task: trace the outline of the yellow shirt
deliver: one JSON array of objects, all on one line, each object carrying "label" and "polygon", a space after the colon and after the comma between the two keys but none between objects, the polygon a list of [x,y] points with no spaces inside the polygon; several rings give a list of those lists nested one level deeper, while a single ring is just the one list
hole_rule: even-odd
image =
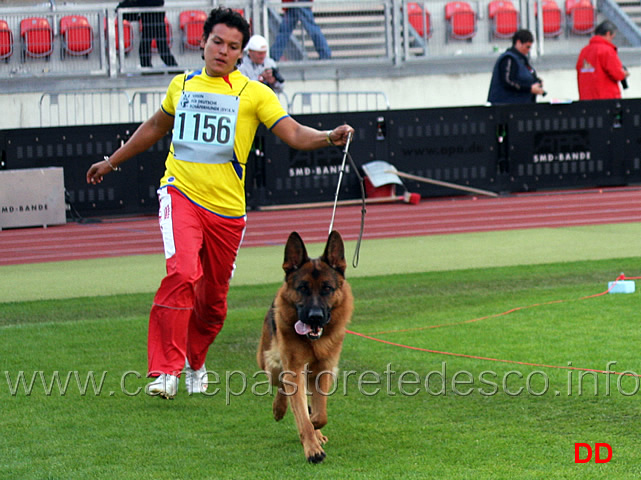
[{"label": "yellow shirt", "polygon": [[161,108],[170,116],[175,117],[176,110],[182,91],[204,92],[236,96],[240,95],[240,101],[234,141],[234,161],[220,164],[200,163],[177,160],[173,154],[174,150],[173,143],[166,160],[166,170],[161,182],[161,187],[174,186],[195,203],[217,214],[228,217],[241,217],[246,214],[245,195],[245,178],[246,162],[252,146],[256,130],[261,122],[271,129],[281,120],[288,115],[271,89],[260,82],[252,81],[236,70],[226,77],[209,77],[203,70],[175,76],[170,84]]}]

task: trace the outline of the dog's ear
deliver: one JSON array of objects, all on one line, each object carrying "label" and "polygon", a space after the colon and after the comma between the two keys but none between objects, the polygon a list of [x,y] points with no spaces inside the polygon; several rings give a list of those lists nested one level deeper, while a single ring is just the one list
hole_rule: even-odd
[{"label": "dog's ear", "polygon": [[347,265],[344,256],[344,246],[342,238],[338,231],[332,231],[330,234],[323,254],[321,260],[330,265],[334,269],[344,276]]},{"label": "dog's ear", "polygon": [[288,274],[296,270],[309,260],[309,258],[303,240],[297,232],[292,232],[289,236],[285,249],[283,268],[286,274]]}]

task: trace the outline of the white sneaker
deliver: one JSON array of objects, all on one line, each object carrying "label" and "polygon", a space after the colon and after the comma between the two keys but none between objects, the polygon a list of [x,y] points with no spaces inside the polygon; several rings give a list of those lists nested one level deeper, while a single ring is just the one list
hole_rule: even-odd
[{"label": "white sneaker", "polygon": [[207,390],[208,384],[207,373],[205,365],[204,363],[201,368],[197,370],[193,370],[186,358],[185,363],[185,383],[188,394],[191,395],[195,393],[203,393]]},{"label": "white sneaker", "polygon": [[148,395],[152,395],[153,396],[158,395],[163,398],[170,399],[176,396],[179,378],[176,376],[168,374],[161,374],[152,382],[148,384],[146,390]]}]

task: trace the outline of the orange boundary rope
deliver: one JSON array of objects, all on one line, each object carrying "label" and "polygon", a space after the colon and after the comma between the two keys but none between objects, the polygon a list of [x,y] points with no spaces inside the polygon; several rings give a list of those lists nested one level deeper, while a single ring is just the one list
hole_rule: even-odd
[{"label": "orange boundary rope", "polygon": [[[428,353],[480,360],[546,368],[568,370],[573,370],[625,376],[637,377],[641,378],[641,375],[630,372],[620,372],[586,368],[578,367],[551,365],[487,357],[451,352],[441,351],[406,345],[377,338],[372,336],[393,333],[399,333],[467,324],[491,318],[507,315],[522,310],[547,305],[567,302],[567,300],[558,300],[548,302],[513,308],[504,312],[455,323],[449,324],[434,325],[425,327],[419,327],[412,329],[407,329],[390,331],[376,332],[369,335],[349,330],[346,333],[384,344],[401,348]],[[615,286],[619,281],[627,279],[641,279],[641,277],[626,277],[622,273],[606,291],[599,293],[578,298],[576,301],[599,297],[608,294]]]}]

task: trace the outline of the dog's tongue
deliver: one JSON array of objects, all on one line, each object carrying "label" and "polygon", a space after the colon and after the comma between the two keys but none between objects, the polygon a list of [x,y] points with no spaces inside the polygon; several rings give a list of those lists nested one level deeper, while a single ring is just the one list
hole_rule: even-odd
[{"label": "dog's tongue", "polygon": [[295,331],[300,335],[305,335],[311,332],[312,330],[310,326],[306,324],[299,320],[299,321],[296,322],[295,327]]}]

